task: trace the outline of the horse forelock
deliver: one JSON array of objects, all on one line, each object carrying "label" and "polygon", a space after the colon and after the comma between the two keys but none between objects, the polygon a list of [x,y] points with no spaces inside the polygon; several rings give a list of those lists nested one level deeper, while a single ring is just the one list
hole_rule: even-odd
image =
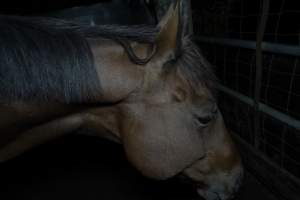
[{"label": "horse forelock", "polygon": [[187,36],[182,39],[181,52],[176,59],[177,66],[179,71],[182,75],[187,81],[191,87],[196,93],[204,87],[208,89],[212,93],[213,97],[217,95],[216,88],[218,80],[215,74],[213,66],[207,61],[196,44],[191,40],[190,36]]}]

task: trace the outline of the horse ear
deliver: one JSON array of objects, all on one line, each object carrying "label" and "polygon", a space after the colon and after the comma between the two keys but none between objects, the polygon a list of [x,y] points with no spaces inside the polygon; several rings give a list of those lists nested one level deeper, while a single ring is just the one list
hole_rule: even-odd
[{"label": "horse ear", "polygon": [[158,29],[160,30],[158,34],[156,42],[157,48],[157,55],[166,59],[175,59],[177,55],[176,55],[178,50],[180,49],[181,43],[181,34],[180,13],[180,1],[177,1],[177,3],[170,6],[170,7],[165,15],[160,21],[158,25]]}]

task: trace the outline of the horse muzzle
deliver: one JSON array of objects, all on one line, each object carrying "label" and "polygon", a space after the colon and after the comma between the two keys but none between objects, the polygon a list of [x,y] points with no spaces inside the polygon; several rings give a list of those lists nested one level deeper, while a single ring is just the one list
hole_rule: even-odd
[{"label": "horse muzzle", "polygon": [[208,173],[204,172],[201,168],[193,167],[189,168],[182,172],[181,178],[195,187],[196,187],[197,193],[206,200],[229,200],[234,198],[239,189],[243,179],[243,170],[242,165],[238,165],[233,168],[229,173],[229,171],[223,172],[225,171],[217,171],[213,173],[212,172]]},{"label": "horse muzzle", "polygon": [[206,187],[198,187],[197,189],[197,193],[202,197],[207,200],[229,200],[234,198],[239,189],[242,182],[243,176],[242,168],[237,171],[239,172],[234,172],[234,173],[225,177],[224,178],[225,175],[221,176],[218,180],[218,178],[209,182]]}]

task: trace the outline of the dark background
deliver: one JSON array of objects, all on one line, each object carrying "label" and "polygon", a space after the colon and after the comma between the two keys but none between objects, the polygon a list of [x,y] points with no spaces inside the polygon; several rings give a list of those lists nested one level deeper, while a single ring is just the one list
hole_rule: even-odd
[{"label": "dark background", "polygon": [[3,14],[11,14],[24,15],[42,13],[46,12],[53,11],[60,9],[68,8],[76,6],[80,6],[89,5],[101,2],[111,2],[111,0],[23,0],[25,1],[17,0],[11,0],[9,1],[1,2],[0,5],[0,12]]},{"label": "dark background", "polygon": [[[146,179],[133,169],[126,160],[122,147],[102,139],[80,136],[71,136],[50,142],[0,166],[0,200],[17,199],[43,200],[50,199],[131,199],[180,199],[185,200],[198,198],[193,190],[189,187],[180,183],[176,180],[161,182]],[[265,157],[278,167],[276,171],[265,169],[254,178],[249,173],[237,199],[273,199],[277,192],[279,200],[282,194],[278,194],[276,181],[266,182],[260,178],[265,173],[275,177],[282,172],[289,173],[300,179],[300,132],[263,113],[260,118],[262,122],[260,144],[255,152]],[[195,36],[205,36],[255,41],[257,24],[259,20],[262,0],[192,0],[194,27]],[[300,63],[298,57],[271,53],[263,53],[263,75],[262,102],[276,109],[297,119],[300,119],[300,96],[299,92],[300,74]],[[198,42],[206,58],[214,65],[221,84],[251,98],[254,92],[255,78],[255,50],[209,44]],[[290,0],[276,0],[271,2],[265,37],[265,41],[289,45],[300,45],[299,31],[300,7],[296,1]],[[135,5],[139,0],[50,0],[46,1],[36,0],[11,0],[0,4],[0,14],[31,15],[38,15],[76,6],[90,5],[103,2],[104,7],[112,2],[119,2],[123,5]],[[254,136],[253,131],[253,109],[247,105],[221,92],[219,102],[227,124],[246,144],[253,147]],[[252,174],[257,173],[253,162],[254,158],[245,156],[248,169],[252,167]],[[134,20],[139,19],[138,9],[132,9],[137,12],[128,11],[127,15],[132,14]],[[113,14],[122,12],[122,7],[112,10]],[[266,192],[265,186],[270,187],[273,194]],[[138,23],[143,22],[142,17]]]}]

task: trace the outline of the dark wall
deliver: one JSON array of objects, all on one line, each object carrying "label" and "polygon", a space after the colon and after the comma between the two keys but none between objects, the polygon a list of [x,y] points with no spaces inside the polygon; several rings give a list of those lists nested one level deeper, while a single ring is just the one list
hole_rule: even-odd
[{"label": "dark wall", "polygon": [[13,0],[6,4],[0,7],[0,14],[19,15],[40,15],[44,16],[62,18],[70,20],[75,20],[79,22],[85,23],[106,24],[134,25],[141,24],[155,24],[156,22],[154,13],[153,4],[146,4],[144,0],[85,0],[87,1],[79,0],[48,0],[44,1],[40,0],[27,0],[18,2],[18,0]]},{"label": "dark wall", "polygon": [[0,4],[0,13],[3,14],[16,14],[20,15],[29,14],[33,14],[46,12],[70,7],[87,5],[104,2],[111,2],[111,0],[22,0],[24,1],[18,0],[8,0],[10,1],[5,1]]}]

